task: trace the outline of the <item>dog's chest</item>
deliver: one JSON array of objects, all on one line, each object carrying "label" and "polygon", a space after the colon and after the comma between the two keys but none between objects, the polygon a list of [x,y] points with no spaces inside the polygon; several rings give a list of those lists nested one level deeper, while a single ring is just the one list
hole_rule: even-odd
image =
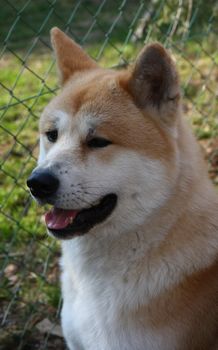
[{"label": "dog's chest", "polygon": [[[133,296],[133,288],[125,278],[119,276],[125,276],[125,268],[123,268],[123,273],[116,274],[116,270],[113,270],[113,278],[111,278],[111,266],[103,272],[99,278],[99,268],[101,271],[101,266],[92,267],[87,276],[87,270],[83,272],[82,263],[76,253],[73,258],[77,260],[72,265],[72,260],[65,256],[62,278],[62,290],[64,302],[62,313],[62,324],[64,335],[68,343],[70,350],[126,350],[155,350],[176,349],[173,343],[174,336],[166,329],[155,331],[149,326],[145,327],[145,319],[141,320],[133,317],[132,313],[128,311],[128,302]],[[90,276],[92,270],[96,272]]]},{"label": "dog's chest", "polygon": [[130,314],[125,310],[121,311],[117,301],[118,295],[112,294],[112,291],[109,287],[108,290],[99,289],[99,293],[93,294],[88,287],[83,290],[78,291],[74,294],[64,295],[64,303],[62,311],[62,325],[64,334],[69,346],[70,350],[133,350],[154,350],[177,349],[173,344],[174,337],[168,329],[163,329],[160,331],[154,331],[151,327],[146,328],[144,324],[140,325],[140,320],[134,320]]}]

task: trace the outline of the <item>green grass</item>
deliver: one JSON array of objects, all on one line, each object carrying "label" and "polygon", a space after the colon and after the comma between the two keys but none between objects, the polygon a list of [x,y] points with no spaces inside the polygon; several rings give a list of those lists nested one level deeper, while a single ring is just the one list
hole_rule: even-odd
[{"label": "green grass", "polygon": [[[46,236],[42,217],[44,209],[31,202],[25,183],[28,176],[36,164],[38,132],[38,121],[42,110],[57,90],[57,80],[52,53],[49,47],[49,31],[52,26],[56,25],[64,29],[68,21],[70,32],[103,67],[110,67],[118,65],[124,66],[126,62],[132,62],[144,43],[156,40],[163,42],[173,53],[180,73],[182,89],[184,94],[184,106],[185,114],[192,124],[198,140],[215,140],[218,135],[218,106],[216,99],[218,76],[218,57],[216,32],[217,20],[217,8],[212,0],[204,4],[199,0],[193,1],[193,17],[188,31],[184,30],[184,22],[187,17],[187,5],[183,10],[178,27],[171,39],[170,34],[177,10],[176,1],[158,1],[143,40],[133,43],[130,39],[139,19],[143,14],[147,6],[146,2],[96,1],[56,1],[53,6],[51,1],[20,1],[11,3],[17,10],[12,9],[7,0],[1,9],[0,18],[1,48],[2,52],[0,64],[0,193],[0,235],[0,272],[5,271],[1,280],[0,301],[3,307],[4,315],[10,302],[10,307],[5,325],[4,342],[9,331],[16,334],[16,340],[23,337],[23,327],[33,316],[40,320],[49,315],[54,319],[59,302],[58,263],[58,244]],[[7,268],[10,264],[16,266],[15,281],[7,274]],[[16,318],[15,314],[19,314],[19,324],[11,326]],[[36,323],[31,321],[26,330],[33,329]],[[69,23],[69,19],[74,10],[74,16]],[[16,19],[16,27],[11,27]],[[18,11],[21,17],[18,21]]]}]

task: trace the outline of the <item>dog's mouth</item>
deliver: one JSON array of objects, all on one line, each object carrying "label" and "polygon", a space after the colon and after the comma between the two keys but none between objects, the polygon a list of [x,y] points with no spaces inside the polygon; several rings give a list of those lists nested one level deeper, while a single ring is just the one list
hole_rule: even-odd
[{"label": "dog's mouth", "polygon": [[114,209],[117,203],[117,195],[112,193],[105,196],[100,200],[99,204],[94,205],[89,208],[78,210],[69,210],[53,207],[50,211],[45,214],[45,221],[50,234],[51,233],[54,236],[59,239],[70,239],[76,236],[80,236],[86,233],[97,224],[101,223],[107,219]]}]

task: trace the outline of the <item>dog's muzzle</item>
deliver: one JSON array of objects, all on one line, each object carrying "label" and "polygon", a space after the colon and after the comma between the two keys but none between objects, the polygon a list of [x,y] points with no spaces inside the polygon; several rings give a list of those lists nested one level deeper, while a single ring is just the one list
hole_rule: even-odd
[{"label": "dog's muzzle", "polygon": [[59,188],[60,184],[59,180],[54,175],[51,171],[38,169],[33,171],[27,181],[27,185],[35,199],[42,204],[48,203],[55,205],[45,215],[45,222],[49,233],[59,239],[71,239],[77,236],[81,236],[89,232],[94,226],[103,222],[109,217],[115,208],[117,203],[117,195],[114,193],[109,193],[99,198],[98,204],[90,203],[89,207],[66,209],[60,207],[56,207],[54,201],[55,196]]},{"label": "dog's muzzle", "polygon": [[59,187],[59,181],[52,173],[47,170],[35,170],[28,179],[27,181],[27,185],[29,188],[33,196],[40,199],[45,199],[55,194]]}]

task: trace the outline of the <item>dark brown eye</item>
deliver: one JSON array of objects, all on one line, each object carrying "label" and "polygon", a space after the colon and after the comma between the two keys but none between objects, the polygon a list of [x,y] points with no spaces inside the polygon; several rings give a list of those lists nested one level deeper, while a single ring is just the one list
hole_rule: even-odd
[{"label": "dark brown eye", "polygon": [[58,131],[59,130],[56,129],[46,132],[47,140],[48,138],[49,142],[55,143],[58,137]]},{"label": "dark brown eye", "polygon": [[113,143],[111,141],[104,138],[98,137],[94,137],[87,141],[87,146],[90,148],[102,148],[107,146]]}]

